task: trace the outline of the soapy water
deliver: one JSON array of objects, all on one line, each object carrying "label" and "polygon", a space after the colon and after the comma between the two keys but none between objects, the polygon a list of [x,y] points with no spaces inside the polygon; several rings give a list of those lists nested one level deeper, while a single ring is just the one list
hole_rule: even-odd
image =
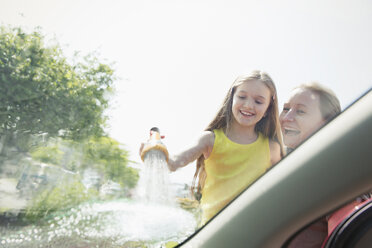
[{"label": "soapy water", "polygon": [[164,154],[157,150],[150,150],[145,156],[145,161],[140,174],[140,178],[133,199],[119,199],[106,202],[86,203],[64,212],[57,212],[47,217],[39,223],[25,226],[0,226],[0,247],[117,247],[162,247],[167,241],[173,241],[180,243],[196,230],[197,222],[194,214],[179,207],[175,202],[175,194],[171,189],[169,182],[169,172]]},{"label": "soapy water", "polygon": [[33,225],[24,227],[11,231],[9,230],[5,231],[0,229],[1,236],[0,241],[0,247],[23,247],[27,248],[40,247],[124,247],[135,242],[142,245],[141,247],[159,247],[168,241],[173,241],[180,242],[195,231],[195,218],[191,213],[177,207],[152,204],[152,205],[126,200],[119,200],[111,202],[86,204],[70,210],[63,215],[59,214],[52,216],[43,225]]},{"label": "soapy water", "polygon": [[136,192],[137,199],[141,201],[154,203],[165,204],[174,204],[175,194],[172,190],[170,186],[169,173],[165,156],[163,152],[159,150],[154,149],[149,151],[145,154],[144,161],[144,165],[140,173],[140,176]]}]

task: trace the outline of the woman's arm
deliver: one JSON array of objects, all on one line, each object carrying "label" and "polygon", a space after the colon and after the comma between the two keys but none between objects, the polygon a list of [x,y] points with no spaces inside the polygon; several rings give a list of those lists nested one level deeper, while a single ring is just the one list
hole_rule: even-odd
[{"label": "woman's arm", "polygon": [[188,147],[187,149],[180,153],[174,156],[169,156],[168,166],[170,170],[170,171],[174,171],[178,169],[179,168],[183,167],[199,158],[202,154],[206,158],[208,158],[212,150],[214,142],[214,133],[210,131],[205,131],[194,144]]},{"label": "woman's arm", "polygon": [[270,153],[271,161],[271,165],[273,165],[280,161],[281,160],[281,156],[280,145],[275,141],[271,140],[269,141]]}]

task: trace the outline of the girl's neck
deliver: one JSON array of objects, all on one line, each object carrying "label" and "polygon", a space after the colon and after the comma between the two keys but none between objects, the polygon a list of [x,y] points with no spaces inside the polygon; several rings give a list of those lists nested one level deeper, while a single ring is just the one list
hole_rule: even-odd
[{"label": "girl's neck", "polygon": [[236,125],[236,123],[232,123],[232,124],[229,129],[226,129],[225,132],[226,136],[232,141],[236,143],[243,144],[250,144],[256,141],[258,137],[258,133],[255,130],[253,125],[253,127],[249,126],[250,127],[246,126]]}]

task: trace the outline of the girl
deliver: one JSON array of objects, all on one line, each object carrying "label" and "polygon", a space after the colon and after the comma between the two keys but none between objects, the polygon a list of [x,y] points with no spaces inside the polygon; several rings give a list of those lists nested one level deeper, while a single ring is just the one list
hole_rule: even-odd
[{"label": "girl", "polygon": [[260,71],[253,71],[250,75],[237,78],[229,90],[221,108],[196,143],[178,155],[169,158],[168,167],[172,172],[184,166],[197,159],[197,166],[193,182],[192,190],[194,190],[196,178],[199,177],[197,192],[202,195],[200,200],[202,212],[202,220],[200,224],[204,224],[261,175],[272,165],[278,162],[284,154],[278,115],[278,103],[275,85],[269,75]]}]

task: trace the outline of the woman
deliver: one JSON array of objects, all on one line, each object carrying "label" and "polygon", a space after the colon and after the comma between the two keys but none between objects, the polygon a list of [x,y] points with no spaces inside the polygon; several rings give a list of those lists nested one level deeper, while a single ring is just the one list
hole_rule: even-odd
[{"label": "woman", "polygon": [[289,151],[293,150],[295,148],[313,133],[341,112],[341,109],[339,101],[335,94],[330,90],[316,83],[310,83],[301,85],[293,90],[289,99],[284,105],[283,109],[280,115],[280,121],[283,134],[284,143]]},{"label": "woman", "polygon": [[[283,109],[280,115],[280,120],[284,143],[288,152],[293,150],[317,130],[341,112],[341,109],[339,101],[335,94],[330,90],[316,83],[310,83],[301,85],[293,90],[288,101],[284,103]],[[320,247],[327,236],[327,220],[324,218],[310,226],[298,234],[291,242],[288,247],[292,248],[297,247],[305,248],[306,247]]]}]

